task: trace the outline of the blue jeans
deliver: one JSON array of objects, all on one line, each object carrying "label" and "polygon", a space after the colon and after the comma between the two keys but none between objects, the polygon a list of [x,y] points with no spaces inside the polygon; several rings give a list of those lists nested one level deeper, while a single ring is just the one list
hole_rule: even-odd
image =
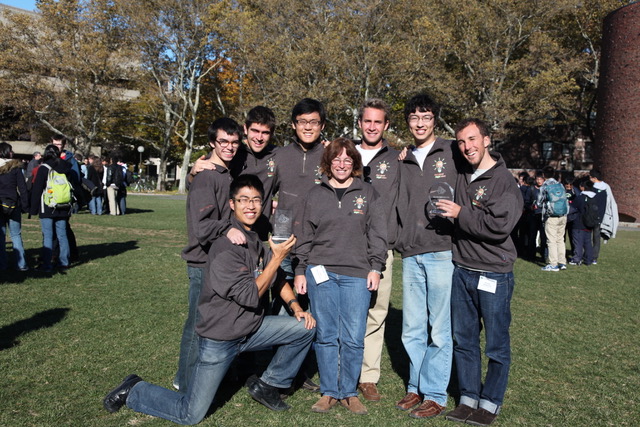
[{"label": "blue jeans", "polygon": [[198,359],[198,345],[199,337],[195,330],[196,325],[199,319],[198,304],[202,287],[205,268],[187,266],[187,271],[190,285],[189,290],[188,301],[189,305],[188,310],[188,315],[184,325],[183,330],[180,347],[180,352],[178,370],[176,374],[174,382],[178,385],[180,390],[187,390],[193,369]]},{"label": "blue jeans", "polygon": [[576,247],[575,252],[573,258],[573,262],[578,263],[584,262],[587,266],[588,265],[592,264],[595,259],[594,249],[592,245],[593,234],[593,230],[577,229],[573,229],[576,239]]},{"label": "blue jeans", "polygon": [[13,251],[16,262],[17,269],[24,269],[28,267],[25,258],[25,253],[21,236],[21,212],[19,208],[15,208],[9,218],[0,218],[0,270],[6,269],[9,263],[8,262],[6,250],[6,237],[7,223],[9,230],[13,246]]},{"label": "blue jeans", "polygon": [[317,359],[321,393],[338,399],[357,396],[357,385],[362,365],[367,317],[371,294],[367,287],[366,279],[348,276],[327,272],[329,280],[319,284],[316,283],[308,267],[305,274],[312,313],[317,321],[317,334],[314,346]]},{"label": "blue jeans", "polygon": [[192,374],[192,380],[184,392],[176,392],[145,382],[140,382],[133,387],[126,401],[127,406],[135,411],[166,419],[179,424],[194,425],[204,418],[229,367],[238,354],[242,352],[255,351],[277,347],[277,351],[261,378],[266,383],[274,387],[286,388],[291,385],[309,349],[315,333],[314,329],[308,330],[304,328],[304,322],[298,322],[295,318],[282,316],[265,316],[259,330],[249,336],[230,341],[220,341],[199,337],[199,357]]},{"label": "blue jeans", "polygon": [[58,239],[60,250],[58,260],[60,265],[65,266],[69,266],[69,256],[70,250],[67,235],[67,218],[40,218],[43,237],[43,245],[41,258],[42,266],[47,269],[52,267],[51,263],[53,250],[54,228],[55,225],[55,235]]},{"label": "blue jeans", "polygon": [[[452,312],[452,324],[455,344],[454,355],[461,397],[460,403],[473,407],[481,407],[492,413],[498,413],[503,400],[507,385],[511,359],[509,327],[511,320],[510,303],[514,287],[514,273],[487,273],[468,270],[457,266],[454,272],[451,302]],[[484,328],[485,333],[485,354],[488,360],[488,368],[484,382],[482,382],[481,371],[480,332]],[[477,289],[481,275],[497,281],[496,291],[493,293]]]},{"label": "blue jeans", "polygon": [[431,400],[446,407],[447,397],[447,388],[450,378],[452,358],[451,315],[450,309],[451,287],[453,270],[452,251],[439,251],[403,258],[403,316],[402,341],[410,360],[408,392],[423,394],[425,400]]},{"label": "blue jeans", "polygon": [[103,211],[103,200],[101,196],[96,196],[98,197],[92,197],[89,203],[89,205],[90,213],[94,215],[102,215]]},{"label": "blue jeans", "polygon": [[124,193],[118,193],[120,192],[116,193],[116,202],[118,206],[120,215],[124,215],[126,212],[126,194]]}]

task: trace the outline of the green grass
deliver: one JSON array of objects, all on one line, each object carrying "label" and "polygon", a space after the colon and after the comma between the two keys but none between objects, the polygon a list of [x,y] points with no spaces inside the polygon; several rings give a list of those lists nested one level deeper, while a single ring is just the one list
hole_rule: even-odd
[{"label": "green grass", "polygon": [[[77,215],[71,219],[81,252],[82,262],[65,273],[47,276],[31,271],[25,274],[3,272],[0,278],[0,374],[0,426],[149,426],[173,424],[125,409],[111,415],[102,409],[101,398],[125,376],[135,371],[145,379],[169,388],[176,369],[180,335],[186,312],[188,281],[180,252],[185,242],[184,201],[161,197],[131,195],[128,200],[131,214],[122,217]],[[512,305],[513,316],[512,333],[513,365],[504,407],[495,425],[576,426],[588,425],[605,426],[636,425],[640,419],[640,387],[638,289],[640,268],[634,258],[640,247],[640,232],[623,231],[604,247],[597,267],[572,267],[560,273],[541,272],[538,265],[522,261],[516,263],[516,288]],[[353,416],[340,407],[328,414],[316,414],[308,411],[319,395],[299,390],[289,401],[293,409],[285,413],[274,413],[256,403],[236,384],[223,383],[224,403],[201,424],[214,426],[242,426],[258,422],[262,425],[286,426],[453,425],[442,418],[430,421],[413,420],[393,406],[403,396],[407,372],[407,359],[401,344],[401,268],[397,263],[383,359],[383,372],[379,387],[385,398],[379,403],[366,403],[370,416]],[[23,235],[31,265],[40,248],[39,221],[23,219]]]}]

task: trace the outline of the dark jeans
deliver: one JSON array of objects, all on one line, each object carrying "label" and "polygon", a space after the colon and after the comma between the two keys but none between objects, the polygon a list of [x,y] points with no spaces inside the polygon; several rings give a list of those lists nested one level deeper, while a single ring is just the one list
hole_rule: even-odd
[{"label": "dark jeans", "polygon": [[[452,325],[454,340],[454,357],[461,396],[460,403],[473,407],[483,408],[497,414],[502,404],[507,385],[511,361],[510,338],[509,330],[511,319],[510,303],[514,287],[514,273],[496,273],[471,271],[457,265],[454,269],[451,301]],[[485,335],[485,354],[488,360],[488,367],[484,381],[482,381],[482,374],[480,340],[480,331],[484,328]],[[495,293],[478,289],[479,279],[484,276],[497,282]]]}]

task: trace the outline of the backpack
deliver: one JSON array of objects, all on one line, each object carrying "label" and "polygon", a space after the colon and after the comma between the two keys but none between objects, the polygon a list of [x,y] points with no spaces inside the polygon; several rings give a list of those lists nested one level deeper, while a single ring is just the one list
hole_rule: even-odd
[{"label": "backpack", "polygon": [[48,164],[44,163],[42,164],[49,169],[45,190],[43,191],[42,200],[43,204],[54,209],[58,208],[67,209],[71,207],[72,199],[73,189],[66,175],[55,171]]},{"label": "backpack", "polygon": [[567,215],[568,209],[567,193],[563,185],[557,181],[546,185],[545,188],[546,210],[547,214],[552,217],[559,217]]},{"label": "backpack", "polygon": [[585,227],[591,229],[595,227],[600,224],[602,219],[600,218],[599,213],[598,205],[595,199],[587,196],[585,196],[585,203],[583,212],[581,218],[583,223]]},{"label": "backpack", "polygon": [[124,176],[124,182],[126,186],[130,186],[134,181],[134,177],[132,172],[128,169],[126,169],[126,172]]}]

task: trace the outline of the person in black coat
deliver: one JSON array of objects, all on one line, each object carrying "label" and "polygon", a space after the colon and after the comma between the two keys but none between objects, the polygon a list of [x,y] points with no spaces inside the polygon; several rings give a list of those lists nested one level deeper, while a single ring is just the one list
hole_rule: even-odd
[{"label": "person in black coat", "polygon": [[67,221],[71,214],[71,206],[66,206],[53,208],[46,205],[43,200],[43,193],[46,188],[50,169],[65,175],[72,186],[78,185],[77,180],[72,172],[72,167],[70,163],[60,158],[60,150],[52,144],[46,147],[43,158],[43,163],[38,170],[33,184],[31,193],[30,214],[39,216],[41,224],[43,237],[43,246],[41,254],[41,264],[39,269],[49,273],[53,268],[52,263],[53,245],[54,235],[58,239],[60,250],[58,259],[59,267],[65,269],[69,267],[70,259],[70,249],[67,234]]},{"label": "person in black coat", "polygon": [[20,271],[24,271],[28,270],[24,249],[21,236],[21,213],[28,211],[28,196],[27,189],[22,167],[22,162],[18,160],[13,160],[13,154],[12,147],[9,143],[2,142],[0,145],[0,204],[2,204],[0,211],[0,270],[5,270],[8,266],[7,254],[5,249],[6,243],[6,232],[8,224],[13,246],[13,251],[16,261],[16,268]]}]

